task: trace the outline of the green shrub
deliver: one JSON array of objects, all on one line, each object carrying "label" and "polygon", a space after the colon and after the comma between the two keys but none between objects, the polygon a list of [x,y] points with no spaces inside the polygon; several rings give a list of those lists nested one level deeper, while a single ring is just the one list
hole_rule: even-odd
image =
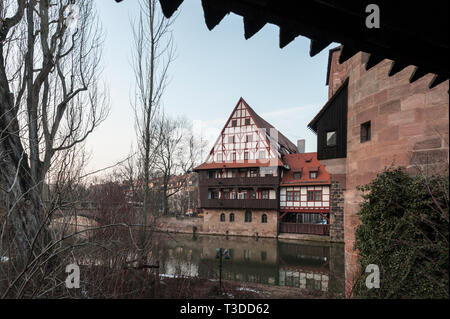
[{"label": "green shrub", "polygon": [[[449,298],[449,279],[448,275],[449,265],[449,184],[448,175],[435,175],[427,177],[423,175],[412,177],[403,172],[401,168],[391,168],[386,169],[367,185],[359,188],[364,193],[359,215],[361,223],[356,230],[355,249],[359,250],[359,262],[362,274],[354,288],[354,296],[360,298]],[[368,289],[365,284],[366,275],[364,271],[369,264],[375,264],[379,266],[380,274],[380,288]]]}]

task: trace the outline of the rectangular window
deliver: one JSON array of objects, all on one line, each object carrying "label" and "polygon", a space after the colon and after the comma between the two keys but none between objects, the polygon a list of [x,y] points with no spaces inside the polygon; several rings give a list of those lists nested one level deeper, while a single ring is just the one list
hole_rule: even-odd
[{"label": "rectangular window", "polygon": [[307,200],[310,201],[314,201],[314,191],[307,191]]},{"label": "rectangular window", "polygon": [[362,124],[361,123],[360,134],[360,142],[362,143],[368,141],[370,141],[371,137],[371,122],[369,121]]},{"label": "rectangular window", "polygon": [[231,199],[237,199],[237,193],[235,192],[231,192]]},{"label": "rectangular window", "polygon": [[316,179],[317,177],[317,171],[310,171],[310,179]]},{"label": "rectangular window", "polygon": [[260,151],[259,154],[259,159],[264,159],[265,157],[265,151]]},{"label": "rectangular window", "polygon": [[301,172],[294,172],[293,176],[294,180],[298,180],[301,179]]},{"label": "rectangular window", "polygon": [[225,199],[229,199],[230,197],[229,192],[223,192],[223,198]]},{"label": "rectangular window", "polygon": [[321,201],[322,199],[322,192],[320,191],[315,191],[314,194],[314,198],[315,196],[314,200],[317,201]]},{"label": "rectangular window", "polygon": [[219,162],[223,161],[222,153],[217,153],[217,161]]},{"label": "rectangular window", "polygon": [[258,175],[258,169],[253,168],[251,169],[250,170],[250,177],[257,177]]},{"label": "rectangular window", "polygon": [[236,154],[234,151],[232,154],[232,160],[235,161],[236,161]]},{"label": "rectangular window", "polygon": [[287,192],[287,201],[292,201],[293,199],[293,193],[291,192]]},{"label": "rectangular window", "polygon": [[250,189],[249,194],[250,199],[256,199],[256,192],[252,190],[251,191]]},{"label": "rectangular window", "polygon": [[298,192],[294,192],[293,195],[294,195],[293,198],[294,201],[300,201],[300,192],[296,191]]},{"label": "rectangular window", "polygon": [[337,142],[337,135],[336,131],[331,131],[326,133],[326,145],[329,146],[335,146]]},{"label": "rectangular window", "polygon": [[247,142],[252,142],[252,140],[253,136],[251,135],[246,135],[246,142],[249,143]]},{"label": "rectangular window", "polygon": [[249,158],[249,153],[250,152],[246,151],[244,153],[244,160],[248,160]]},{"label": "rectangular window", "polygon": [[208,178],[212,179],[215,178],[215,172],[213,169],[212,171],[208,171]]},{"label": "rectangular window", "polygon": [[246,199],[247,197],[247,193],[246,192],[242,192],[238,194],[238,198],[241,199]]},{"label": "rectangular window", "polygon": [[261,199],[269,199],[269,190],[262,190],[261,193]]},{"label": "rectangular window", "polygon": [[245,118],[245,125],[250,125],[250,118]]},{"label": "rectangular window", "polygon": [[237,125],[237,120],[232,120],[232,127],[236,127]]}]

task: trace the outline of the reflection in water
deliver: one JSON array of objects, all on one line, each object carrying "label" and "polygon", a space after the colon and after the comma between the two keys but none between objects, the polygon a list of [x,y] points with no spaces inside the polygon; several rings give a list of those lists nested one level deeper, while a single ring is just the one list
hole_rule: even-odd
[{"label": "reflection in water", "polygon": [[335,293],[342,293],[344,285],[344,244],[291,241],[283,241],[270,238],[266,238],[234,237],[198,235],[180,234],[172,235],[158,234],[158,246],[160,266],[160,273],[169,276],[184,276],[217,279],[219,262],[216,258],[216,248],[228,248],[231,259],[223,260],[222,278],[224,279],[275,285],[297,287],[301,289],[316,290]]}]

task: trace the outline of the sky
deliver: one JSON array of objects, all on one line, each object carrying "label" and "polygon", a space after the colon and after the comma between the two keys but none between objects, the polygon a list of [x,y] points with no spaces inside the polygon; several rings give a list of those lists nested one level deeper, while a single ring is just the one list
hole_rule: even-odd
[{"label": "sky", "polygon": [[[208,142],[207,154],[240,97],[244,99],[257,113],[274,126],[294,143],[299,139],[306,139],[306,152],[316,152],[316,137],[306,126],[327,101],[326,72],[328,57],[328,50],[337,44],[333,44],[314,57],[309,56],[310,39],[300,36],[281,50],[279,46],[279,26],[268,24],[249,40],[245,40],[242,17],[232,13],[228,15],[210,32],[205,25],[201,0],[186,0],[177,11],[181,11],[173,25],[173,32],[176,48],[176,59],[169,68],[170,81],[163,98],[164,111],[174,117],[184,116],[191,121],[195,132]],[[125,158],[135,144],[134,115],[130,102],[134,79],[131,63],[132,49],[131,21],[137,18],[139,10],[138,0],[128,0],[118,3],[112,0],[95,0],[100,20],[105,32],[104,52],[102,80],[107,84],[110,94],[110,115],[89,138],[86,145],[91,154],[89,169],[94,170],[112,165]]]}]

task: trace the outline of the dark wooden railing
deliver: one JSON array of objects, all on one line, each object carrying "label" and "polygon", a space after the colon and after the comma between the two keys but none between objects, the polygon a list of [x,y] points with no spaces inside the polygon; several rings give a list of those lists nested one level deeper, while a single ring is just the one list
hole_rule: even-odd
[{"label": "dark wooden railing", "polygon": [[310,224],[292,223],[280,222],[279,226],[280,228],[280,233],[288,233],[305,234],[324,235],[328,236],[329,234],[330,225],[328,223],[327,225],[321,224]]},{"label": "dark wooden railing", "polygon": [[279,176],[268,176],[266,177],[245,177],[223,178],[201,178],[199,182],[201,186],[215,187],[234,186],[274,186],[274,185],[278,186],[279,182]]},{"label": "dark wooden railing", "polygon": [[240,208],[245,209],[249,208],[254,209],[278,209],[278,200],[274,199],[209,199],[203,200],[202,198],[201,203],[201,208]]}]

